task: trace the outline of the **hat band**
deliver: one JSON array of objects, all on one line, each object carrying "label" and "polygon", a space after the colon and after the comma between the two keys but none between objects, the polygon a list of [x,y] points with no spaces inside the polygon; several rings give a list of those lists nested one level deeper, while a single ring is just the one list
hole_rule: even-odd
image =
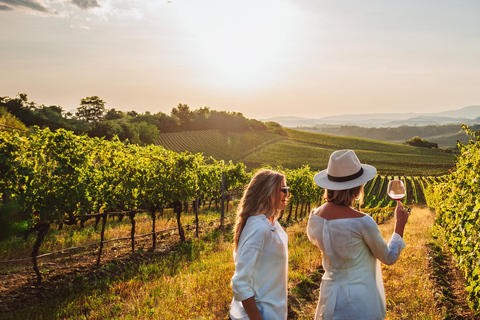
[{"label": "hat band", "polygon": [[335,182],[345,182],[353,180],[359,177],[363,174],[363,168],[361,167],[359,171],[356,173],[348,176],[340,177],[330,176],[332,175],[327,174],[328,180]]}]

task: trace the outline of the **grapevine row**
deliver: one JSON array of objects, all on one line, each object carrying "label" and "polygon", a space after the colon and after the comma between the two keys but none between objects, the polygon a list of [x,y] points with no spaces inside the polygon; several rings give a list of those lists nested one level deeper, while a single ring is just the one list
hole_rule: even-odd
[{"label": "grapevine row", "polygon": [[464,125],[464,129],[474,138],[466,145],[458,144],[461,154],[457,159],[455,170],[443,178],[434,180],[434,186],[427,195],[427,200],[430,206],[435,208],[437,215],[436,222],[441,238],[445,240],[457,260],[460,267],[464,272],[467,283],[466,288],[469,294],[470,306],[479,313],[480,309],[480,137],[479,132],[473,132]]},{"label": "grapevine row", "polygon": [[[208,198],[217,199],[228,193],[240,193],[250,178],[242,163],[235,164],[204,157],[200,154],[178,153],[153,145],[143,147],[124,143],[118,140],[108,141],[103,139],[77,135],[64,130],[52,131],[35,128],[29,133],[0,131],[0,168],[3,174],[0,178],[1,217],[7,211],[12,212],[11,230],[20,225],[26,225],[29,231],[37,231],[37,238],[32,253],[34,267],[39,282],[41,278],[36,259],[41,245],[51,225],[60,222],[72,224],[84,218],[96,217],[97,223],[101,221],[102,228],[98,263],[101,253],[107,216],[114,212],[119,212],[129,217],[132,225],[131,234],[133,251],[135,232],[135,216],[138,211],[147,211],[151,215],[153,243],[155,247],[155,220],[157,213],[168,207],[173,207],[181,240],[186,240],[180,219],[186,204]],[[286,170],[287,181],[293,185],[291,200],[305,211],[309,203],[319,200],[319,189],[312,186],[312,174],[307,166],[297,170]],[[198,207],[194,206],[196,221],[198,226]]]}]

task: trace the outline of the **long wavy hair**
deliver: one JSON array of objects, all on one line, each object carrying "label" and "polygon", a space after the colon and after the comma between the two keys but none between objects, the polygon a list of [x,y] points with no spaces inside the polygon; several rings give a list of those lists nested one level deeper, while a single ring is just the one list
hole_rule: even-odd
[{"label": "long wavy hair", "polygon": [[278,206],[281,196],[280,190],[285,177],[283,174],[269,169],[260,169],[253,177],[244,192],[237,209],[235,230],[234,243],[234,249],[236,252],[240,236],[244,228],[249,217],[260,214],[264,214],[269,220],[278,218],[280,212]]}]

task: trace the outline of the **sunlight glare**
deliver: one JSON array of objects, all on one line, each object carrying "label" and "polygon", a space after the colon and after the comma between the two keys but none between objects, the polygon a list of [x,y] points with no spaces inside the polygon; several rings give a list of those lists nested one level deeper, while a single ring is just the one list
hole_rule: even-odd
[{"label": "sunlight glare", "polygon": [[249,0],[239,2],[211,0],[191,3],[186,3],[180,8],[184,19],[182,23],[188,32],[190,38],[188,42],[192,55],[192,63],[200,67],[202,82],[210,85],[231,87],[247,89],[267,85],[280,76],[285,63],[292,59],[294,34],[296,27],[294,23],[299,20],[300,11],[294,6],[285,1],[253,1]]}]

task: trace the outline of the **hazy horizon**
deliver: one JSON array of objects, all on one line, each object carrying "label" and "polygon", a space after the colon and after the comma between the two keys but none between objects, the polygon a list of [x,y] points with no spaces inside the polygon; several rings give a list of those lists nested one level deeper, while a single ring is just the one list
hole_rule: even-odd
[{"label": "hazy horizon", "polygon": [[409,0],[400,2],[357,1],[282,0],[228,2],[217,0],[194,1],[190,0],[153,1],[97,0],[0,0],[0,66],[4,75],[0,80],[0,96],[14,97],[21,92],[27,93],[30,100],[47,105],[59,105],[68,111],[76,110],[82,98],[97,95],[108,103],[105,107],[125,111],[170,113],[171,109],[180,103],[187,104],[193,109],[207,106],[212,109],[240,112],[249,118],[263,119],[284,116],[315,118],[353,114],[388,113],[437,113],[480,104],[480,2],[474,0],[423,2]]}]

